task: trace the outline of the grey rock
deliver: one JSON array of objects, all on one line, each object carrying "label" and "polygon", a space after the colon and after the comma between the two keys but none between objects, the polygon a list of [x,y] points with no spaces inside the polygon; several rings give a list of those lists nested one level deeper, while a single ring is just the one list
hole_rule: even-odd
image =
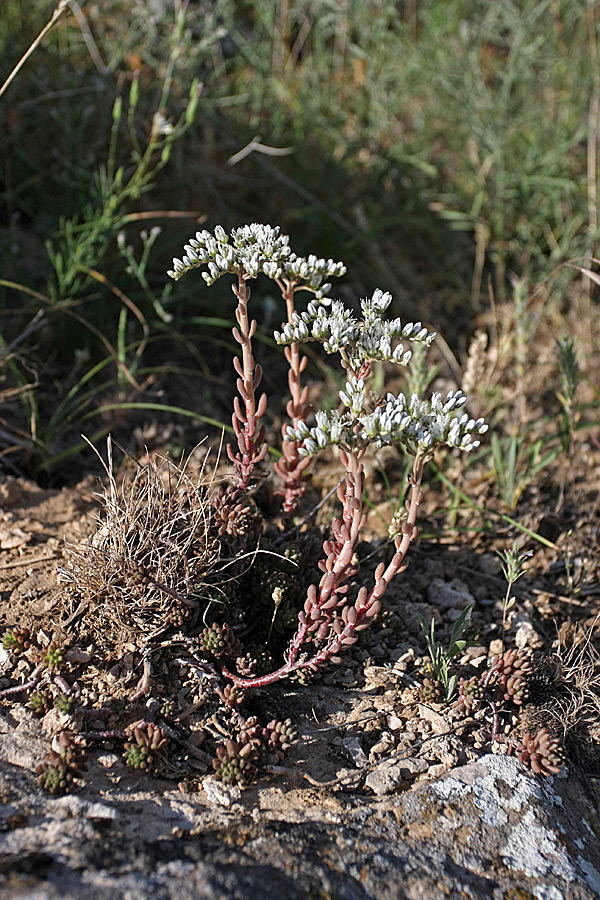
[{"label": "grey rock", "polygon": [[31,737],[13,732],[0,740],[0,796],[4,802],[0,819],[0,899],[7,900],[121,900],[256,900],[263,897],[292,900],[329,895],[340,900],[430,900],[434,898],[502,900],[517,890],[538,900],[593,900],[600,895],[600,792],[593,779],[581,783],[574,772],[566,778],[538,779],[513,758],[488,755],[471,764],[447,771],[438,780],[407,789],[425,761],[411,758],[380,765],[366,777],[371,789],[302,786],[300,761],[290,778],[280,775],[245,791],[227,790],[230,806],[214,804],[221,785],[212,778],[205,779],[203,792],[184,794],[169,782],[137,773],[111,783],[106,770],[91,759],[89,775],[76,794],[56,799],[42,793],[31,770],[9,760],[18,759],[18,742],[28,742],[27,760],[34,750]]},{"label": "grey rock", "polygon": [[403,781],[404,777],[401,767],[398,765],[381,764],[368,774],[365,780],[365,785],[378,796],[383,796],[392,793],[398,786]]},{"label": "grey rock", "polygon": [[211,805],[229,808],[235,802],[241,798],[241,789],[234,785],[226,785],[211,776],[204,779],[203,786],[208,801]]},{"label": "grey rock", "polygon": [[432,580],[428,588],[428,602],[440,609],[464,609],[468,604],[473,603],[474,599],[465,584],[457,579],[447,582],[437,578]]},{"label": "grey rock", "polygon": [[342,739],[342,747],[346,755],[354,764],[358,768],[364,768],[368,763],[368,759],[364,752],[360,743],[360,739],[355,735],[351,735]]}]

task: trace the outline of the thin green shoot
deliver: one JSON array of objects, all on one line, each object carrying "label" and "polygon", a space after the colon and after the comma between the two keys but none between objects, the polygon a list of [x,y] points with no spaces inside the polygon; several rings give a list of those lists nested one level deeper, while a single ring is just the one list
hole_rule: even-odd
[{"label": "thin green shoot", "polygon": [[451,661],[468,647],[474,643],[463,637],[470,624],[473,604],[468,604],[454,624],[448,645],[446,650],[436,637],[435,630],[435,620],[432,618],[428,626],[423,616],[417,613],[418,620],[424,634],[434,679],[442,684],[444,691],[444,698],[446,702],[451,701],[455,693],[458,675],[449,675]]},{"label": "thin green shoot", "polygon": [[507,587],[502,606],[503,610],[502,629],[502,652],[504,652],[504,647],[507,624],[507,616],[509,611],[514,605],[516,601],[512,593],[512,589],[514,584],[526,571],[524,564],[527,560],[533,556],[533,551],[529,551],[524,553],[519,552],[517,541],[515,540],[511,548],[506,549],[502,551],[496,551],[502,562],[502,567],[504,576],[507,583]]}]

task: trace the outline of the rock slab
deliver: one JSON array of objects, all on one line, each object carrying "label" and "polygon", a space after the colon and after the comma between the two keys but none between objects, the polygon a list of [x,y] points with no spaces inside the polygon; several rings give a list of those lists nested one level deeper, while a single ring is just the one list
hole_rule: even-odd
[{"label": "rock slab", "polygon": [[157,900],[318,900],[423,900],[431,898],[589,900],[600,896],[600,797],[589,784],[583,787],[574,777],[538,780],[512,758],[488,755],[477,762],[448,772],[438,780],[406,792],[378,797],[369,792],[344,792],[295,786],[278,781],[233,795],[229,806],[218,805],[205,792],[182,794],[168,782],[130,775],[124,767],[113,785],[99,765],[78,794],[55,799],[41,793],[30,770],[15,763],[14,737],[3,735],[0,750],[0,889],[1,900],[138,900],[141,896]]}]

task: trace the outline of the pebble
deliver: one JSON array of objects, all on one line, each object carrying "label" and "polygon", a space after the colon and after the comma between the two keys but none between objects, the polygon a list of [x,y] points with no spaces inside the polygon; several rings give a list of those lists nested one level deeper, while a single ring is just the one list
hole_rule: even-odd
[{"label": "pebble", "polygon": [[54,809],[60,809],[66,817],[81,818],[85,818],[100,822],[106,822],[115,821],[118,817],[118,812],[114,807],[98,802],[90,802],[74,795],[68,795],[54,800],[53,805]]},{"label": "pebble", "polygon": [[397,764],[401,769],[405,770],[410,774],[421,774],[429,770],[429,764],[426,760],[418,758],[408,757]]},{"label": "pebble", "polygon": [[501,576],[502,572],[502,561],[499,556],[493,553],[485,553],[478,557],[478,564],[481,571],[490,576]]},{"label": "pebble", "polygon": [[392,731],[397,731],[403,729],[404,725],[404,720],[399,717],[392,714],[393,715],[388,715],[386,720],[388,728]]},{"label": "pebble", "polygon": [[[390,653],[390,657],[395,660],[393,667],[395,671],[403,673],[407,670],[408,664],[413,662],[415,657],[415,652],[413,647],[406,649],[406,645],[403,644]],[[396,659],[396,654],[399,654]]]},{"label": "pebble", "polygon": [[466,648],[460,659],[460,664],[465,665],[469,663],[473,664],[473,661],[480,658],[487,658],[487,647],[480,644],[475,644]]},{"label": "pebble", "polygon": [[235,802],[240,800],[241,796],[241,789],[235,785],[226,785],[209,775],[203,780],[202,785],[208,801],[212,806],[220,806],[228,808]]},{"label": "pebble", "polygon": [[423,704],[419,704],[419,713],[426,722],[430,723],[434,733],[440,734],[448,731],[448,723],[444,717],[434,710]]},{"label": "pebble", "polygon": [[383,732],[380,740],[374,745],[372,747],[370,751],[370,759],[372,760],[377,757],[387,753],[395,749],[395,743],[392,735],[388,732]]},{"label": "pebble", "polygon": [[345,753],[352,761],[357,768],[363,768],[368,764],[368,760],[361,746],[359,738],[356,735],[342,738],[342,746]]},{"label": "pebble", "polygon": [[381,796],[391,793],[402,782],[403,778],[402,771],[399,765],[389,766],[382,765],[370,772],[365,780],[365,786],[371,789],[376,795]]},{"label": "pebble", "polygon": [[448,768],[456,765],[458,761],[458,755],[451,746],[448,737],[435,739],[429,746],[429,754],[443,764]]},{"label": "pebble", "polygon": [[435,578],[430,584],[428,590],[428,600],[432,605],[442,609],[460,608],[461,612],[468,604],[473,603],[473,597],[464,583],[457,579],[447,582]]},{"label": "pebble", "polygon": [[445,611],[445,619],[449,622],[453,622],[457,621],[464,611],[463,608],[451,608]]},{"label": "pebble", "polygon": [[111,768],[120,762],[120,758],[117,754],[111,753],[105,753],[97,756],[97,762],[105,768]]},{"label": "pebble", "polygon": [[109,684],[113,684],[118,680],[120,673],[120,666],[117,664],[112,667],[106,674],[105,679]]},{"label": "pebble", "polygon": [[519,614],[515,619],[513,626],[516,630],[514,641],[517,648],[522,649],[528,648],[533,649],[540,649],[545,643],[533,626],[529,618],[523,614]]}]

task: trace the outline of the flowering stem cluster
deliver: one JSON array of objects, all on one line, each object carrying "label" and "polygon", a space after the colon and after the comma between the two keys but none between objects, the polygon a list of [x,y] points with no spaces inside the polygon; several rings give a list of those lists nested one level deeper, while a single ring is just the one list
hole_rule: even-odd
[{"label": "flowering stem cluster", "polygon": [[[287,320],[291,321],[295,313],[295,294],[301,290],[309,291],[321,300],[332,287],[325,279],[346,272],[343,264],[310,256],[306,260],[292,252],[287,235],[281,235],[278,227],[254,224],[233,230],[228,236],[222,227],[216,226],[214,236],[208,231],[198,232],[184,248],[185,254],[182,259],[173,259],[173,269],[167,273],[177,281],[190,269],[205,267],[203,278],[210,286],[224,274],[234,274],[238,281],[231,287],[237,300],[236,318],[238,326],[233,329],[233,336],[241,348],[242,359],[234,358],[239,398],[234,398],[232,422],[238,445],[237,451],[229,444],[228,454],[233,466],[238,490],[245,491],[263,476],[255,471],[256,467],[266,456],[265,429],[259,424],[267,409],[267,396],[263,392],[257,401],[256,393],[262,378],[262,370],[253,357],[252,340],[258,324],[247,315],[250,292],[248,281],[263,273],[277,284],[285,303]],[[311,460],[299,459],[297,443],[289,441],[282,458],[274,467],[283,482],[284,512],[288,515],[293,511],[309,480],[307,470]],[[301,374],[306,366],[306,358],[302,357],[296,341],[284,350],[289,367],[288,381],[291,397],[287,411],[294,429],[305,422],[310,411],[307,389],[301,386]]]},{"label": "flowering stem cluster", "polygon": [[[246,489],[255,478],[253,467],[265,457],[264,430],[257,425],[267,406],[264,394],[256,405],[255,394],[262,373],[252,357],[251,342],[257,323],[247,321],[248,279],[264,273],[278,284],[286,304],[287,321],[274,337],[283,348],[288,362],[291,399],[287,408],[291,423],[284,428],[284,455],[277,468],[285,487],[284,511],[289,514],[308,481],[306,469],[311,458],[328,446],[338,446],[345,473],[337,492],[342,505],[341,518],[333,518],[331,539],[324,540],[320,583],[308,588],[303,609],[299,612],[297,630],[288,647],[283,666],[267,675],[244,679],[223,667],[222,672],[237,687],[259,687],[303,669],[314,670],[326,661],[337,661],[340,650],[356,642],[358,632],[367,627],[380,611],[381,600],[391,579],[405,568],[405,558],[415,534],[424,466],[442,444],[469,452],[479,445],[475,437],[488,429],[482,419],[475,420],[460,412],[467,399],[461,391],[449,392],[445,400],[436,392],[427,400],[388,393],[384,401],[375,406],[367,384],[373,362],[377,360],[408,366],[412,355],[403,342],[415,342],[428,348],[436,337],[418,322],[403,324],[399,318],[387,319],[384,315],[392,300],[391,295],[376,289],[371,298],[362,300],[360,318],[340,301],[326,298],[330,285],[322,283],[325,276],[343,274],[343,265],[315,258],[302,259],[291,253],[288,238],[268,226],[255,225],[233,231],[230,240],[222,229],[198,233],[186,248],[184,260],[175,260],[171,276],[177,279],[189,269],[206,264],[205,280],[210,284],[226,272],[237,272],[238,325],[233,334],[242,348],[242,362],[235,361],[238,391],[244,403],[244,411],[236,398],[233,422],[238,441],[238,453],[229,450],[240,489]],[[387,566],[382,562],[375,571],[373,588],[361,587],[352,603],[348,601],[349,581],[358,573],[356,551],[366,520],[363,504],[364,474],[362,459],[369,446],[399,445],[413,457],[406,519],[395,541],[395,553]],[[308,392],[299,379],[306,365],[298,344],[316,340],[328,354],[338,353],[349,380],[339,395],[341,410],[315,412],[316,426],[308,427]],[[310,290],[315,295],[301,314],[294,309],[294,293],[300,289]]]}]

